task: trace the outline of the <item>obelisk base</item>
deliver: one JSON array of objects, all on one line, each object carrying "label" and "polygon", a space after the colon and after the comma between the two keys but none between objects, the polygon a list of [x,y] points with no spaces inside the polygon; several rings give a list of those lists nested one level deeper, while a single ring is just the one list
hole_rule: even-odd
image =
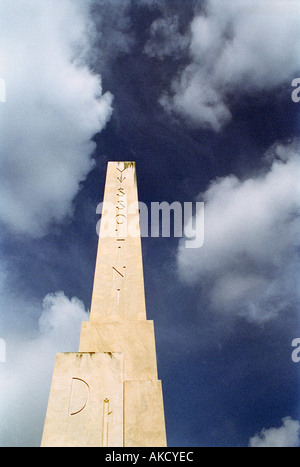
[{"label": "obelisk base", "polygon": [[148,380],[144,381],[125,381],[124,384],[124,447],[166,447],[167,445],[165,426],[163,400],[161,382],[160,380]]},{"label": "obelisk base", "polygon": [[63,353],[57,354],[50,393],[41,446],[46,447],[162,447],[167,446],[166,437],[161,380],[134,380],[124,381],[124,355],[120,352],[80,352],[78,353]]},{"label": "obelisk base", "polygon": [[50,393],[41,446],[46,447],[123,447],[123,354],[119,353],[61,353],[57,354]]}]

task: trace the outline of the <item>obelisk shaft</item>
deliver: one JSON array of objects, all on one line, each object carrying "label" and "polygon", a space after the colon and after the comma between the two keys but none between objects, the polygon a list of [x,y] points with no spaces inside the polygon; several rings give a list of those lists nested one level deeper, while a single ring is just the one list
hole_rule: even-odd
[{"label": "obelisk shaft", "polygon": [[135,164],[131,162],[109,162],[107,171],[97,256],[91,309],[91,321],[108,322],[130,320],[146,320],[141,242]]}]

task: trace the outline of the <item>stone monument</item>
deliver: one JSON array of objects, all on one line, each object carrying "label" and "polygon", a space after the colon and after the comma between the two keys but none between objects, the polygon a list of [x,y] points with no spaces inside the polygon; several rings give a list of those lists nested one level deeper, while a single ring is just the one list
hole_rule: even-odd
[{"label": "stone monument", "polygon": [[41,445],[47,447],[166,447],[166,435],[161,381],[158,380],[154,331],[153,322],[146,319],[143,271],[135,162],[108,162],[107,171],[90,314],[90,321],[82,323],[79,349],[78,353],[57,353]]}]

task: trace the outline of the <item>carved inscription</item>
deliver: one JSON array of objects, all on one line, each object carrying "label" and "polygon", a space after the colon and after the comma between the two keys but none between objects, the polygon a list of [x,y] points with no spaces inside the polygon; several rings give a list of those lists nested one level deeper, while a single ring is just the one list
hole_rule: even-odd
[{"label": "carved inscription", "polygon": [[121,214],[119,212],[116,216],[116,223],[119,225],[123,225],[126,219],[126,215],[125,214]]},{"label": "carved inscription", "polygon": [[[117,167],[117,172],[116,177],[119,183],[116,194],[116,209],[115,220],[116,240],[117,254],[118,262],[121,261],[123,244],[124,246],[127,234],[127,201],[126,184],[124,184],[126,179],[125,172],[127,169],[126,165],[124,164],[123,168]],[[121,290],[124,285],[124,281],[126,278],[126,265],[116,265],[116,264],[112,266],[113,276],[113,280],[115,284],[116,296],[116,302],[118,307],[120,304]]]},{"label": "carved inscription", "polygon": [[74,377],[72,378],[71,389],[70,401],[69,408],[69,415],[73,416],[78,414],[84,410],[87,404],[90,392],[90,388],[87,382],[80,378]]},{"label": "carved inscription", "polygon": [[126,272],[126,266],[123,266],[123,268],[122,272],[118,269],[116,267],[112,267],[113,271],[113,278],[115,278],[115,273],[117,273],[120,277],[125,278]]},{"label": "carved inscription", "polygon": [[116,196],[117,194],[116,211],[115,217],[116,227],[116,232],[120,232],[120,226],[123,226],[123,230],[126,237],[127,233],[127,194],[125,190],[125,186],[123,184],[126,179],[123,173],[126,169],[125,164],[122,170],[118,167],[117,168],[118,173],[116,178],[119,182],[120,186],[117,187],[117,191]]},{"label": "carved inscription", "polygon": [[122,182],[127,178],[123,176],[123,173],[126,169],[126,167],[124,167],[123,170],[121,170],[118,168],[116,169],[120,172],[120,176],[116,178],[120,181],[120,183],[124,183]]},{"label": "carved inscription", "polygon": [[112,411],[110,411],[109,403],[109,399],[107,397],[105,400],[104,398],[103,409],[103,419],[102,438],[102,446],[104,447],[108,447],[109,427],[109,416],[111,415]]}]

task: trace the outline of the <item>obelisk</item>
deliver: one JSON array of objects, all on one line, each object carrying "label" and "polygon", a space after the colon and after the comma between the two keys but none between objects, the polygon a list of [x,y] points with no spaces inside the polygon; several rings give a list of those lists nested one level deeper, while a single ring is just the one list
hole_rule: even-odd
[{"label": "obelisk", "polygon": [[107,170],[91,306],[90,321],[82,323],[79,349],[78,353],[57,353],[41,445],[46,447],[166,447],[166,435],[161,380],[158,381],[154,330],[153,322],[146,318],[141,242],[135,162],[109,162]]}]

